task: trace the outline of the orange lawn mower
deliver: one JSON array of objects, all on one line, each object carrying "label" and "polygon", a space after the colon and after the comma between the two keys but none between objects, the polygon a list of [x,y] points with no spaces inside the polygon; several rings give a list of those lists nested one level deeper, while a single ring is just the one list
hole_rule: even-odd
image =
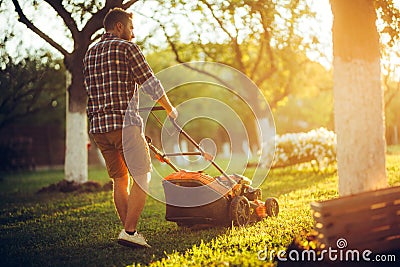
[{"label": "orange lawn mower", "polygon": [[[251,187],[251,180],[244,176],[236,174],[229,175],[214,161],[213,156],[209,154],[197,143],[179,126],[175,120],[170,120],[179,133],[183,135],[189,142],[193,144],[198,151],[192,152],[168,153],[163,153],[153,145],[151,139],[146,136],[149,147],[158,160],[169,165],[175,171],[164,178],[162,182],[165,196],[166,206],[166,220],[176,222],[179,226],[190,227],[198,225],[202,225],[241,226],[262,220],[268,216],[275,217],[279,214],[279,205],[277,199],[272,197],[267,197],[265,202],[261,200],[262,196],[261,189]],[[169,157],[178,156],[194,156],[192,155],[201,156],[212,164],[221,173],[216,177],[212,177],[202,171],[189,171],[178,168],[175,164],[170,161]],[[163,110],[162,106],[161,107],[147,108],[158,121],[162,125],[161,121],[151,112],[155,110]]]}]

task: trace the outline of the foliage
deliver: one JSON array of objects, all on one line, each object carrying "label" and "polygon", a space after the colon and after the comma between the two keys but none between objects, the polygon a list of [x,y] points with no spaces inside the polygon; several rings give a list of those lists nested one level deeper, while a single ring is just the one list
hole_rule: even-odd
[{"label": "foliage", "polygon": [[[146,236],[153,248],[147,250],[139,249],[134,250],[119,246],[115,239],[121,228],[112,201],[112,194],[108,192],[81,194],[72,193],[42,194],[34,194],[38,189],[63,179],[63,171],[44,171],[1,176],[0,183],[0,233],[0,255],[4,266],[28,265],[33,266],[124,266],[128,265],[145,266],[214,266],[218,265],[253,266],[276,266],[274,262],[258,260],[257,254],[259,250],[285,249],[295,236],[311,230],[313,223],[309,203],[313,201],[325,200],[337,197],[337,175],[333,173],[316,173],[309,169],[298,171],[290,168],[272,170],[265,183],[261,186],[264,197],[274,196],[278,198],[281,212],[277,218],[270,218],[245,228],[217,228],[198,230],[180,229],[173,223],[165,221],[165,206],[149,197],[138,228]],[[399,168],[400,156],[398,147],[392,147],[392,154],[387,156],[387,165],[389,181],[392,186],[400,184]],[[89,169],[91,179],[104,183],[108,182],[106,170]]]},{"label": "foliage", "polygon": [[393,81],[387,88],[385,92],[385,98],[386,102],[385,107],[385,112],[386,134],[387,141],[390,145],[390,142],[395,142],[395,135],[394,128],[397,128],[397,142],[400,136],[399,130],[400,132],[400,118],[399,114],[400,106],[400,82],[394,83]]},{"label": "foliage", "polygon": [[[221,103],[221,105],[225,105],[230,108],[237,117],[232,117],[232,114],[228,114],[214,110],[215,114],[218,114],[218,118],[215,116],[211,116],[211,119],[195,120],[193,123],[185,125],[185,130],[196,140],[200,140],[207,137],[213,139],[218,146],[223,144],[223,142],[232,142],[232,138],[239,136],[242,124],[246,127],[248,138],[252,140],[256,134],[252,132],[252,123],[254,119],[252,112],[248,106],[248,104],[220,86],[199,84],[199,85],[194,84],[192,85],[184,85],[183,88],[176,93],[172,92],[171,98],[176,105],[180,104],[185,101],[203,97],[212,99]],[[192,116],[196,114],[206,114],[206,111],[216,107],[206,101],[202,101],[201,105],[198,101],[192,107],[188,107],[189,111],[188,114],[181,114],[180,116],[188,115]],[[229,124],[231,129],[229,133],[226,133],[227,124]]]},{"label": "foliage", "polygon": [[393,0],[375,0],[374,3],[377,11],[378,17],[384,21],[384,26],[380,30],[381,37],[383,35],[388,35],[389,39],[387,44],[392,47],[399,38],[400,34],[400,7],[395,5]]},{"label": "foliage", "polygon": [[34,122],[35,124],[48,123],[52,123],[63,124],[65,108],[65,92],[64,88],[65,80],[65,71],[62,62],[54,59],[47,53],[29,54],[18,62],[5,53],[2,59],[4,63],[0,69],[0,82],[2,94],[0,96],[0,131],[11,124],[18,122],[30,125]]},{"label": "foliage", "polygon": [[9,172],[25,170],[34,170],[35,166],[34,158],[31,151],[32,143],[32,139],[28,137],[15,137],[8,140],[0,140],[0,172],[2,171]]},{"label": "foliage", "polygon": [[275,154],[271,154],[275,151],[272,148],[273,144],[266,144],[265,148],[269,153],[265,159],[263,159],[270,163],[273,156],[272,168],[276,168],[285,167],[302,163],[311,163],[316,168],[320,170],[324,169],[336,161],[336,134],[323,128],[319,128],[305,133],[304,132],[298,133],[290,133],[276,136],[274,141],[276,147]]},{"label": "foliage", "polygon": [[333,84],[331,71],[325,70],[322,66],[317,63],[312,63],[305,66],[302,73],[297,76],[294,83],[297,85],[293,87],[293,92],[283,102],[282,100],[273,112],[277,133],[282,134],[290,132],[307,131],[320,127],[324,127],[329,129],[333,129]]},{"label": "foliage", "polygon": [[[278,105],[272,112],[274,116],[276,129],[280,133],[292,132],[309,130],[318,127],[333,128],[333,121],[332,112],[333,108],[332,83],[332,74],[316,62],[305,65],[302,73],[298,74],[293,82],[297,86],[293,86],[291,94],[287,97],[285,101],[280,101]],[[198,84],[192,83],[172,89],[168,94],[172,102],[177,105],[197,97],[208,97],[222,102],[233,108],[240,119],[246,126],[251,144],[255,139],[256,134],[253,128],[254,118],[249,110],[249,106],[254,107],[248,101],[245,106],[240,100],[230,95],[221,87],[211,85],[202,83]],[[161,70],[170,66],[173,55],[166,50],[160,50],[148,55],[149,63],[156,70]],[[202,80],[203,75],[190,70],[185,71],[185,72],[168,78],[167,83],[163,85],[167,87],[172,80],[172,84],[182,84],[179,81],[180,77],[186,77],[181,79],[191,80],[187,78],[193,76],[193,80]],[[217,138],[221,135],[215,135],[215,131],[210,129],[205,126],[200,126],[194,132],[195,135]],[[207,108],[206,107],[193,107],[191,114],[197,114],[196,109]],[[271,83],[271,89],[278,83]],[[278,81],[278,77],[273,76],[274,81]],[[212,78],[208,78],[203,79],[208,81]],[[242,93],[246,93],[245,88]],[[218,76],[222,76],[218,72]]]},{"label": "foliage", "polygon": [[[149,31],[154,36],[161,31],[165,38],[165,43],[169,45],[171,53],[167,53],[163,44],[159,45],[160,50],[156,53],[149,53],[149,57],[152,64],[157,69],[161,66],[170,66],[173,59],[178,62],[197,61],[211,61],[225,64],[239,70],[252,80],[262,92],[275,116],[296,108],[287,100],[292,99],[301,99],[308,96],[310,100],[304,108],[303,113],[308,109],[308,113],[303,116],[310,125],[329,127],[332,110],[331,105],[322,106],[321,102],[312,102],[312,96],[323,91],[328,97],[324,99],[326,103],[332,89],[331,75],[320,64],[313,62],[306,56],[307,52],[316,49],[318,42],[316,34],[312,29],[299,31],[300,26],[304,29],[303,21],[315,16],[305,1],[295,1],[259,3],[252,1],[233,1],[229,2],[209,1],[203,1],[193,2],[181,0],[172,2],[168,1],[159,2],[164,8],[155,7],[151,5],[141,4],[135,5],[135,12],[149,17],[149,24],[156,22],[155,26]],[[290,126],[292,121],[286,122],[277,116],[277,128],[281,133],[293,130]],[[249,96],[249,105],[255,110],[267,109],[253,96]],[[145,45],[152,49],[160,43],[160,38],[150,39]],[[246,85],[239,84],[229,85],[229,81],[222,80],[229,86],[246,88]],[[162,52],[163,57],[157,57],[158,52]],[[292,116],[287,112],[284,117]],[[256,131],[249,126],[249,131]],[[183,27],[182,20],[187,22]],[[304,129],[297,127],[296,131]],[[296,117],[300,114],[295,111]]]},{"label": "foliage", "polygon": [[[62,54],[65,67],[71,75],[66,93],[68,95],[67,102],[68,112],[78,114],[82,123],[86,120],[84,115],[86,106],[87,95],[84,87],[83,60],[85,53],[92,42],[99,37],[99,32],[102,28],[103,21],[105,16],[110,9],[116,7],[126,9],[133,5],[137,0],[124,1],[120,0],[92,1],[71,0],[65,1],[54,1],[50,0],[38,1],[34,1],[12,0],[14,8],[20,22]],[[86,135],[87,125],[83,124],[85,129],[78,130],[71,127],[67,128],[66,138],[74,141],[67,141],[68,148],[65,151],[66,175],[73,180],[80,181],[85,180],[87,176],[85,165],[86,142],[82,136]],[[32,6],[36,9],[44,8],[47,12],[45,13],[47,21],[57,21],[57,28],[60,27],[68,32],[63,36],[71,37],[73,44],[72,49],[69,49],[61,42],[56,33],[46,34],[49,25],[41,26],[38,19],[31,21],[29,10]],[[76,140],[84,140],[81,142],[76,142]],[[76,167],[79,163],[81,167]]]},{"label": "foliage", "polygon": [[[400,46],[399,42],[395,42],[397,43],[391,47],[383,44],[381,59],[382,71],[383,76],[382,80],[384,91],[385,122],[386,126],[386,141],[390,144],[397,141],[396,140],[394,128],[400,129],[400,119],[399,115],[400,105],[400,82],[398,76],[399,68],[400,66],[397,59],[400,57],[399,46]],[[399,133],[396,134],[399,136]]]},{"label": "foliage", "polygon": [[[141,13],[151,14],[149,21],[155,20],[158,24],[153,32],[158,32],[160,28],[178,63],[196,60],[223,63],[240,71],[249,77],[263,92],[267,98],[272,109],[276,108],[279,102],[284,100],[296,87],[296,77],[310,61],[304,54],[313,46],[312,41],[317,42],[316,38],[311,37],[307,38],[301,37],[296,28],[300,26],[302,21],[314,16],[305,1],[268,2],[262,3],[251,1],[233,1],[229,2],[211,1],[201,1],[193,2],[181,0],[173,3],[166,1],[160,1],[164,8],[141,5],[136,6],[136,12]],[[252,104],[254,109],[262,109],[254,98]],[[182,21],[186,21],[188,26],[182,27]],[[306,34],[313,35],[312,30],[308,30]]]}]

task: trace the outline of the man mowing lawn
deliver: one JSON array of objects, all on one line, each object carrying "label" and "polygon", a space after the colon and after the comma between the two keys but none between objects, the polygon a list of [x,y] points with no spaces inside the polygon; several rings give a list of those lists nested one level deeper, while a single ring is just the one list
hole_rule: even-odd
[{"label": "man mowing lawn", "polygon": [[[139,246],[150,247],[143,236],[136,231],[139,218],[145,204],[148,185],[150,180],[151,162],[147,144],[143,132],[143,121],[138,112],[139,102],[138,89],[140,85],[142,90],[163,107],[171,118],[177,118],[177,111],[171,104],[160,81],[156,78],[152,70],[146,61],[139,47],[131,41],[134,37],[132,18],[132,14],[120,8],[114,8],[107,13],[103,22],[106,33],[102,36],[101,40],[87,51],[83,62],[84,70],[85,85],[88,97],[87,112],[89,120],[89,132],[100,150],[105,160],[109,176],[113,181],[113,191],[115,207],[124,228],[118,236],[118,243],[128,246]],[[135,181],[129,193],[129,172]]]}]

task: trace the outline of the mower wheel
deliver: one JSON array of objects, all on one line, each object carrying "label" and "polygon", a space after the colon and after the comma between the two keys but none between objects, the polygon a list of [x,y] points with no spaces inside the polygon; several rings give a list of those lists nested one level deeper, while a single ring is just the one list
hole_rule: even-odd
[{"label": "mower wheel", "polygon": [[239,226],[243,226],[248,224],[250,220],[250,204],[247,198],[243,196],[235,196],[232,200],[230,206],[230,218],[234,225]]},{"label": "mower wheel", "polygon": [[277,217],[279,212],[279,206],[278,202],[276,198],[270,197],[271,198],[267,198],[265,202],[266,212],[268,216],[273,217]]}]

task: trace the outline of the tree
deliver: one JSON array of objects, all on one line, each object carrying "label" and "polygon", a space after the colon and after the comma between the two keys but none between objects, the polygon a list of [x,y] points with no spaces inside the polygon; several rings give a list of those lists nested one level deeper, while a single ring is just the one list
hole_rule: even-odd
[{"label": "tree", "polygon": [[399,119],[400,101],[400,81],[398,77],[399,68],[399,64],[395,61],[391,60],[393,58],[400,58],[400,52],[398,52],[398,47],[390,48],[386,47],[386,48],[383,52],[382,59],[382,63],[384,95],[385,113],[386,138],[387,144],[394,144],[394,145],[399,143],[400,117]]},{"label": "tree", "polygon": [[386,140],[388,144],[397,144],[399,141],[400,119],[398,115],[398,111],[400,107],[399,94],[400,96],[400,82],[398,77],[399,65],[396,61],[400,57],[399,48],[400,45],[398,41],[400,30],[400,12],[394,4],[392,0],[375,0],[375,5],[378,15],[378,21],[377,23],[378,29],[381,35],[381,49],[382,53],[381,58],[382,64],[385,107],[386,133]]},{"label": "tree", "polygon": [[[65,180],[81,183],[86,182],[88,178],[87,161],[87,121],[85,112],[86,106],[86,94],[84,89],[83,70],[83,60],[86,50],[93,41],[99,37],[95,34],[102,28],[102,22],[104,17],[109,10],[114,7],[118,7],[126,9],[133,5],[138,0],[106,0],[103,6],[99,1],[63,1],[45,0],[42,4],[46,4],[50,6],[62,20],[73,41],[73,48],[72,52],[67,51],[62,45],[58,43],[51,37],[35,26],[35,23],[29,20],[20,4],[21,0],[12,0],[20,22],[47,42],[56,49],[63,55],[65,67],[70,74],[70,81],[67,90],[67,101],[68,103],[66,121],[67,126],[66,139],[65,174]],[[33,5],[39,5],[38,1],[32,1]]]},{"label": "tree", "polygon": [[[58,123],[63,128],[65,113],[65,90],[64,86],[65,76],[65,70],[61,60],[55,58],[48,52],[44,50],[32,51],[26,51],[19,49],[16,55],[11,56],[7,48],[7,44],[15,45],[14,33],[5,31],[1,36],[0,55],[0,86],[1,90],[0,99],[0,132],[5,131],[9,126],[18,124],[31,125],[34,123]],[[0,8],[0,13],[5,11]]]},{"label": "tree", "polygon": [[6,129],[9,125],[19,121],[27,121],[28,123],[34,119],[37,123],[38,119],[50,121],[58,118],[64,110],[65,92],[63,85],[65,70],[62,69],[62,63],[52,59],[51,55],[45,54],[28,55],[17,62],[12,58],[6,54],[1,58],[5,65],[0,68],[0,83],[1,87],[0,104],[0,131]]},{"label": "tree", "polygon": [[274,111],[274,116],[278,135],[290,132],[305,132],[322,127],[333,130],[333,91],[332,70],[327,71],[320,63],[315,63],[304,66],[303,72],[297,76],[293,81],[296,86],[285,102],[280,104]]},{"label": "tree", "polygon": [[375,24],[377,16],[373,0],[330,0],[332,11],[334,16],[333,27],[334,79],[334,104],[335,126],[337,137],[337,154],[339,181],[339,194],[343,196],[386,187],[387,183],[385,164],[385,154],[386,146],[384,137],[383,94],[381,82],[379,35]]},{"label": "tree", "polygon": [[[157,22],[162,30],[167,43],[174,54],[177,62],[182,63],[193,60],[217,62],[233,67],[246,75],[261,89],[271,108],[274,109],[288,97],[296,88],[296,77],[310,61],[305,55],[306,51],[319,41],[313,36],[301,37],[297,29],[301,27],[302,20],[314,16],[306,1],[293,0],[289,1],[254,1],[250,0],[230,1],[217,1],[211,0],[191,1],[182,0],[178,1],[159,1],[164,8],[157,7],[151,18]],[[260,105],[261,101],[256,94],[248,95],[249,103],[255,112],[264,111],[267,107]],[[245,88],[246,84],[230,84],[227,80],[219,79],[220,83],[232,88],[239,87]],[[182,27],[182,20],[191,27]],[[184,31],[189,28],[188,32]]]}]

